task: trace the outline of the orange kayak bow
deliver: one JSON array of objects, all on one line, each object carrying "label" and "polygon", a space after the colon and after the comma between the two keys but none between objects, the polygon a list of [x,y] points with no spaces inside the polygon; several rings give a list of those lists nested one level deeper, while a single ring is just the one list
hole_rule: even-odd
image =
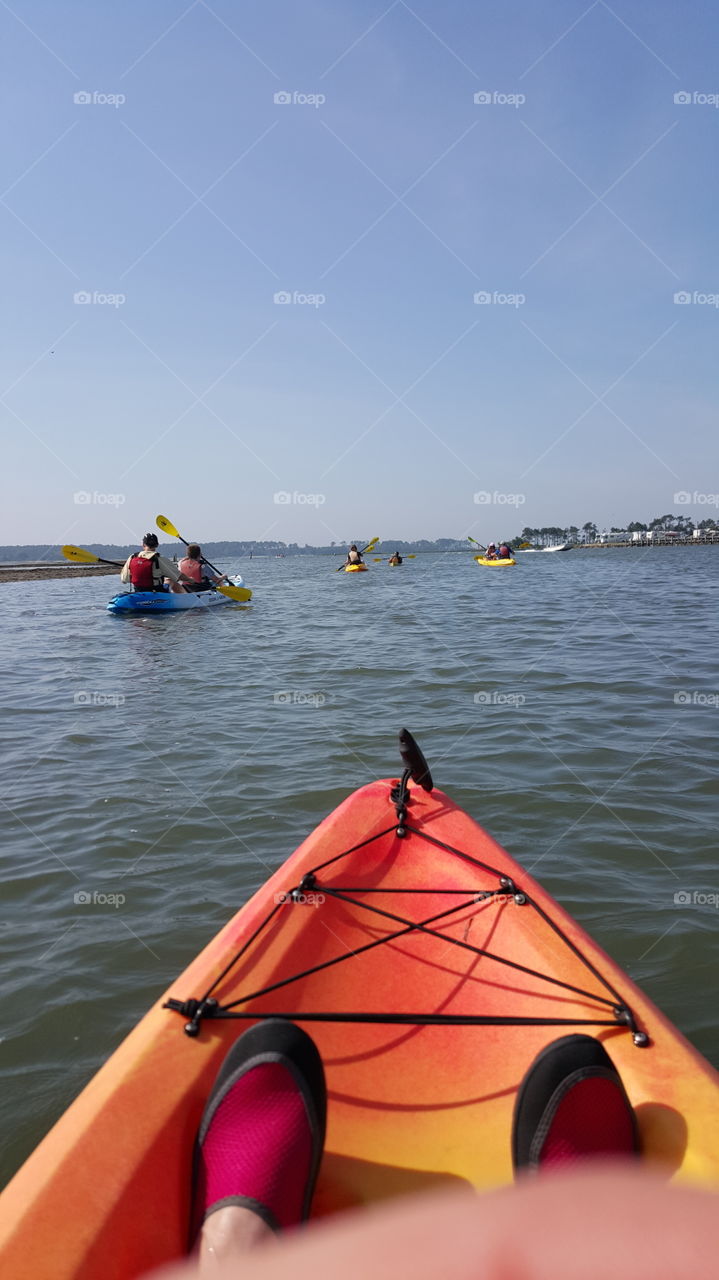
[{"label": "orange kayak bow", "polygon": [[437,1184],[463,1181],[483,1189],[511,1182],[510,1132],[516,1089],[536,1054],[553,1039],[578,1029],[603,1041],[621,1075],[638,1119],[644,1158],[675,1177],[719,1185],[719,1075],[565,911],[478,825],[433,784],[411,735],[403,735],[404,778],[372,782],[347,798],[308,838],[201,953],[140,1022],[59,1121],[0,1196],[0,1273],[15,1280],[125,1280],[185,1253],[193,1140],[209,1089],[228,1047],[247,1025],[269,1015],[294,1019],[314,1036],[325,1065],[329,1092],[327,1144],[314,1205],[315,1216]]}]

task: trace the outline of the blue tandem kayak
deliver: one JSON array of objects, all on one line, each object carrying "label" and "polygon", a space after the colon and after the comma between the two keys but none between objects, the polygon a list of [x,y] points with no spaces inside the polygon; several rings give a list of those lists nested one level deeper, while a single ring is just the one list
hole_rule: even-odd
[{"label": "blue tandem kayak", "polygon": [[[175,593],[171,592],[121,592],[113,597],[107,605],[107,610],[115,614],[145,614],[181,611],[191,609],[205,608],[236,603],[227,596],[215,590],[207,590],[202,592]],[[232,585],[241,587],[245,585],[241,576],[237,575],[229,579]]]}]

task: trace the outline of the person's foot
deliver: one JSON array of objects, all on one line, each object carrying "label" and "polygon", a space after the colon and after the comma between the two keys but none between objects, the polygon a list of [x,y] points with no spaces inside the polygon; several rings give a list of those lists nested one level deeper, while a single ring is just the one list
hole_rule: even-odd
[{"label": "person's foot", "polygon": [[205,1221],[220,1210],[236,1207],[251,1211],[275,1233],[307,1219],[323,1149],[326,1125],[326,1090],[320,1054],[310,1037],[296,1025],[276,1019],[255,1024],[236,1041],[223,1063],[203,1114],[196,1145],[193,1208],[194,1237]]},{"label": "person's foot", "polygon": [[512,1156],[515,1170],[559,1168],[592,1158],[633,1156],[639,1152],[636,1119],[620,1078],[602,1044],[591,1036],[575,1034],[560,1038],[542,1050],[529,1069],[518,1090],[512,1129]]}]

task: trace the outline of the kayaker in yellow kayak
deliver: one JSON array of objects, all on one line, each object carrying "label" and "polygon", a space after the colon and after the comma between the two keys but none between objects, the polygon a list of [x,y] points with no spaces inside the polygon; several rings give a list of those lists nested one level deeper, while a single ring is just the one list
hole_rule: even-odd
[{"label": "kayaker in yellow kayak", "polygon": [[352,544],[349,549],[345,563],[348,565],[355,564],[363,564],[362,553],[358,551],[356,544]]},{"label": "kayaker in yellow kayak", "polygon": [[388,563],[391,565],[400,565],[403,563],[403,559],[397,550],[389,559]]},{"label": "kayaker in yellow kayak", "polygon": [[492,542],[488,546],[485,555],[485,559],[494,560],[508,559],[512,558],[512,550],[506,542],[500,543],[498,548],[496,543]]}]

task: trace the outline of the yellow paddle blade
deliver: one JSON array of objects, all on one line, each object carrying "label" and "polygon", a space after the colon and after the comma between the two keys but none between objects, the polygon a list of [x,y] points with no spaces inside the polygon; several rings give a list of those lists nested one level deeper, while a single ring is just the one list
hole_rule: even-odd
[{"label": "yellow paddle blade", "polygon": [[218,585],[216,588],[217,591],[234,601],[242,602],[246,602],[250,600],[252,596],[252,591],[247,588],[230,585]]},{"label": "yellow paddle blade", "polygon": [[158,515],[156,518],[156,523],[160,530],[172,537],[182,541],[178,531],[172,523],[164,515]]},{"label": "yellow paddle blade", "polygon": [[88,551],[73,545],[66,545],[61,548],[62,555],[67,559],[73,562],[91,564],[100,562],[99,557]]},{"label": "yellow paddle blade", "polygon": [[416,554],[413,553],[406,556],[407,559],[411,559],[416,558]]},{"label": "yellow paddle blade", "polygon": [[480,546],[482,545],[474,538],[470,535],[467,535],[469,541],[475,545]]},{"label": "yellow paddle blade", "polygon": [[376,557],[372,559],[374,563],[380,563],[382,562],[382,558],[380,557]]},{"label": "yellow paddle blade", "polygon": [[378,535],[371,540],[363,550],[363,553],[373,549],[380,539]]}]

